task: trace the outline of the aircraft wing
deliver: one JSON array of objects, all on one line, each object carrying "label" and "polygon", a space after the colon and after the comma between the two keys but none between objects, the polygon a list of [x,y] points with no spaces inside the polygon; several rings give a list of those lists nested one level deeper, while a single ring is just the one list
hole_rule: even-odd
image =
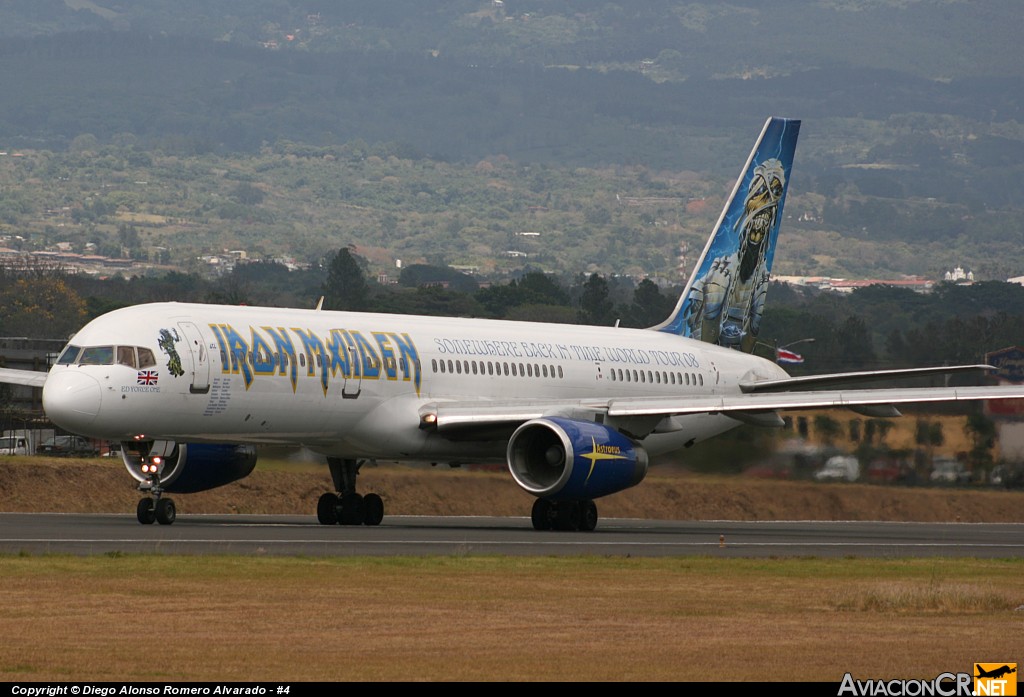
[{"label": "aircraft wing", "polygon": [[744,393],[776,392],[789,390],[850,385],[905,378],[915,378],[939,375],[947,375],[984,370],[996,370],[995,366],[980,364],[968,365],[929,367],[923,368],[863,371],[813,375],[774,380],[742,381],[738,384]]},{"label": "aircraft wing", "polygon": [[667,415],[705,413],[722,413],[787,409],[804,409],[936,402],[943,401],[967,401],[1012,398],[1024,398],[1024,385],[1016,386],[953,387],[945,388],[896,388],[829,390],[798,392],[764,393],[740,395],[710,395],[684,399],[676,398],[609,399],[607,413],[612,416]]},{"label": "aircraft wing", "polygon": [[894,388],[775,392],[721,395],[684,395],[669,397],[630,397],[583,399],[570,402],[562,401],[458,401],[434,403],[421,409],[421,420],[424,427],[436,428],[440,433],[470,439],[476,434],[496,433],[503,427],[513,427],[532,419],[550,416],[585,419],[599,413],[612,417],[640,417],[709,414],[733,415],[740,420],[745,420],[744,415],[784,410],[845,407],[853,408],[877,405],[1016,398],[1024,398],[1024,385],[999,386]]},{"label": "aircraft wing", "polygon": [[0,368],[0,383],[23,385],[34,387],[42,387],[46,381],[47,373],[38,371],[28,371],[12,369]]}]

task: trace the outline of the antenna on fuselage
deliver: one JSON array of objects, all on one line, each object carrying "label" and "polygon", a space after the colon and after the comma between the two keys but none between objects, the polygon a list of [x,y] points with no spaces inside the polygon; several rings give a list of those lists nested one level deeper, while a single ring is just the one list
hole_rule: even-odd
[{"label": "antenna on fuselage", "polygon": [[324,296],[320,296],[316,306],[315,311],[321,311],[324,300]]}]

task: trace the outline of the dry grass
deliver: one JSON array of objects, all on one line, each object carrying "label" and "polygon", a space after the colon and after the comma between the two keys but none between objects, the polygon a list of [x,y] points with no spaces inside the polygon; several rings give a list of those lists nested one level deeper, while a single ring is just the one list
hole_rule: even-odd
[{"label": "dry grass", "polygon": [[838,681],[847,670],[859,678],[932,677],[942,671],[968,671],[974,661],[1014,661],[1019,659],[1024,560],[764,560],[445,557],[437,558],[337,559],[137,556],[97,557],[0,557],[0,633],[0,680],[157,680],[330,680],[815,680]]},{"label": "dry grass", "polygon": [[[819,484],[803,481],[769,481],[750,478],[696,475],[671,467],[655,468],[641,485],[599,500],[600,516],[689,520],[881,520],[939,522],[1024,522],[1024,493],[1017,491],[995,491],[982,487],[960,489],[891,487],[862,484]],[[108,458],[77,460],[0,456],[0,512],[134,512],[138,497],[134,482],[118,459]],[[534,499],[515,484],[506,472],[456,470],[384,464],[362,469],[359,486],[382,495],[388,514],[429,515],[528,515]],[[333,488],[325,464],[285,463],[266,457],[250,477],[230,485],[197,494],[175,496],[180,516],[194,513],[313,514],[319,495]],[[68,489],[79,493],[69,499]]]}]

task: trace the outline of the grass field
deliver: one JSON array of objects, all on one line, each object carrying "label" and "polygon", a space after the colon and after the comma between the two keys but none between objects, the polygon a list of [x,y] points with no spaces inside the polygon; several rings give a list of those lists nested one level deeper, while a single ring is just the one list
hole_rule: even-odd
[{"label": "grass field", "polygon": [[812,680],[838,682],[848,670],[856,679],[931,678],[944,671],[969,672],[974,662],[1020,661],[1024,601],[1024,560],[916,559],[748,559],[514,558],[463,556],[424,558],[268,558],[115,555],[98,557],[0,556],[0,681],[395,681],[439,680],[692,681]]}]

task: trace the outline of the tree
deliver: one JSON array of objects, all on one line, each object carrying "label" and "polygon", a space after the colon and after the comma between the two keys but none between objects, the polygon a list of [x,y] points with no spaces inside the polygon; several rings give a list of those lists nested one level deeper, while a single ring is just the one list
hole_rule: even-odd
[{"label": "tree", "polygon": [[993,464],[992,450],[995,445],[997,433],[995,422],[978,410],[968,415],[967,422],[964,427],[965,432],[973,443],[968,455],[972,470],[990,469]]},{"label": "tree", "polygon": [[841,432],[841,428],[839,422],[827,415],[823,414],[819,414],[814,417],[814,429],[816,436],[822,440],[826,445],[832,445]]},{"label": "tree", "polygon": [[666,319],[674,308],[675,301],[662,295],[656,284],[648,279],[643,279],[636,287],[634,291],[631,305],[623,322],[624,326],[637,327],[650,327]]},{"label": "tree", "polygon": [[599,325],[611,325],[614,321],[613,305],[609,297],[609,288],[606,280],[597,273],[593,273],[583,286],[580,299],[579,320],[582,324]]},{"label": "tree", "polygon": [[342,247],[329,264],[327,278],[322,287],[325,309],[359,311],[368,309],[369,289],[364,273],[362,260],[354,254],[350,247]]},{"label": "tree", "polygon": [[64,338],[81,328],[85,318],[86,303],[69,284],[64,272],[39,266],[30,266],[15,272],[7,271],[0,274],[0,307],[4,308],[0,316],[0,334],[10,336],[24,336],[34,338]]}]

